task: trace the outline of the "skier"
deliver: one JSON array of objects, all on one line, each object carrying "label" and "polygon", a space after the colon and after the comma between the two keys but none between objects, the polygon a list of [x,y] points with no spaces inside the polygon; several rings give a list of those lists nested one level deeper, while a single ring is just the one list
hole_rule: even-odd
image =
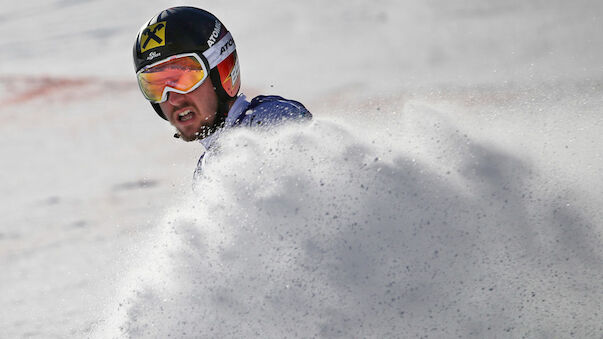
[{"label": "skier", "polygon": [[[220,130],[236,126],[275,125],[287,120],[296,119],[311,119],[312,115],[301,103],[276,96],[258,96],[249,101],[239,91],[241,81],[239,63],[233,37],[219,19],[207,11],[193,7],[173,7],[162,11],[145,23],[138,33],[133,49],[134,61],[138,84],[143,94],[158,115],[172,124],[177,130],[176,137],[186,141],[200,140],[206,150],[210,149]],[[204,153],[199,160],[195,176],[200,173]]]}]

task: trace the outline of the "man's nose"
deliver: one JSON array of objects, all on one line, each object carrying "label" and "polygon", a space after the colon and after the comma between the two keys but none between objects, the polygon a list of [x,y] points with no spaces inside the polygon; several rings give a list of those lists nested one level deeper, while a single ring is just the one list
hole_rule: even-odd
[{"label": "man's nose", "polygon": [[167,102],[174,106],[178,106],[182,104],[185,100],[185,94],[182,94],[174,92],[169,92],[168,95]]}]

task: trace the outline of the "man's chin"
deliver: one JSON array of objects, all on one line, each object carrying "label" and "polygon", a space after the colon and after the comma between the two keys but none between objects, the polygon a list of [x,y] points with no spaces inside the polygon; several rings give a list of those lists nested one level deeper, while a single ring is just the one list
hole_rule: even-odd
[{"label": "man's chin", "polygon": [[197,139],[198,137],[198,133],[194,132],[191,130],[184,130],[177,128],[177,133],[175,136],[180,139],[187,142],[193,141]]},{"label": "man's chin", "polygon": [[179,134],[181,139],[188,142],[203,139],[208,136],[214,131],[211,127],[203,126],[196,132],[184,132],[181,130],[179,130]]},{"label": "man's chin", "polygon": [[188,135],[180,134],[180,139],[187,142],[195,141],[197,139],[197,135]]}]

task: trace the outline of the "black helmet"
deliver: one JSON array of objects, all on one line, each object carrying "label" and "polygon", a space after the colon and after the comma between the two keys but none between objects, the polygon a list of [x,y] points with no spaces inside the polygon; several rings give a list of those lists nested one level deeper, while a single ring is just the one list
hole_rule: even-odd
[{"label": "black helmet", "polygon": [[[212,14],[204,10],[193,7],[173,7],[159,13],[142,26],[138,33],[133,49],[134,65],[137,72],[144,67],[171,56],[186,53],[196,53],[210,70],[210,77],[220,103],[219,112],[224,116],[228,110],[225,103],[236,96],[240,87],[239,65],[234,40],[224,25]],[[157,103],[150,103],[162,119],[167,119]]]}]

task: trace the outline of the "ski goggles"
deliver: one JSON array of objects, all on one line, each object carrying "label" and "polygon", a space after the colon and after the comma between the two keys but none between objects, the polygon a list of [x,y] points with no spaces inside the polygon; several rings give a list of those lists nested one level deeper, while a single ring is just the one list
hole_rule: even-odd
[{"label": "ski goggles", "polygon": [[150,65],[146,66],[137,72],[137,78],[138,84],[145,98],[153,103],[160,103],[167,100],[168,92],[174,92],[182,94],[188,93],[196,89],[207,79],[208,75],[207,67],[201,58],[195,53],[186,53],[173,56]]}]

